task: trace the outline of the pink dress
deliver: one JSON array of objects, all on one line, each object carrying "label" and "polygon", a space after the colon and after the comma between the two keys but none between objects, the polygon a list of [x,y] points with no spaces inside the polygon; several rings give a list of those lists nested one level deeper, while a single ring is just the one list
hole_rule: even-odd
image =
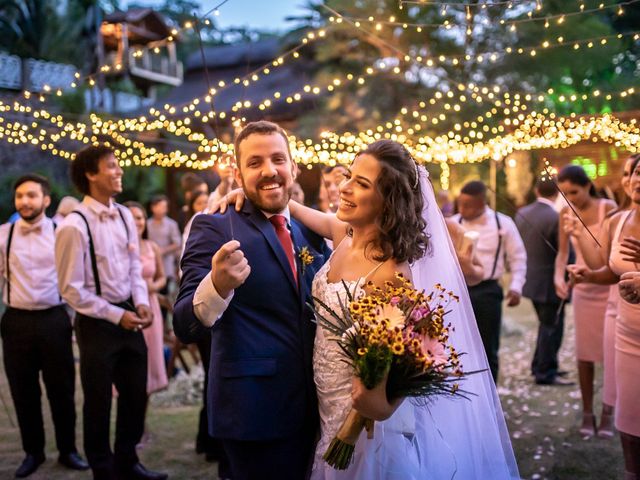
[{"label": "pink dress", "polygon": [[[593,362],[602,362],[604,357],[603,350],[605,314],[610,286],[584,283],[576,285],[573,289],[572,300],[574,313],[575,335],[575,347],[577,359],[582,361]],[[605,215],[605,202],[600,200],[597,224],[589,225],[589,229],[595,237],[599,237]],[[579,249],[576,248],[576,265],[586,265]]]},{"label": "pink dress", "polygon": [[615,405],[616,398],[615,363],[615,339],[616,321],[618,314],[618,305],[620,298],[618,286],[619,285],[615,284],[610,287],[610,291],[605,314],[604,331],[604,341],[603,348],[604,352],[603,375],[603,391],[602,398],[604,404],[612,406]]},{"label": "pink dress", "polygon": [[[149,293],[149,300],[150,307],[153,314],[153,322],[151,326],[143,330],[145,341],[147,346],[148,354],[147,393],[152,393],[165,388],[168,384],[168,381],[164,357],[163,330],[163,320],[158,299],[156,293]],[[155,253],[147,241],[143,241],[140,255],[142,266],[142,275],[145,280],[152,280],[156,272],[156,262]]]},{"label": "pink dress", "polygon": [[[640,438],[640,385],[638,373],[640,369],[640,304],[631,304],[620,297],[616,328],[615,349],[616,392],[615,425],[618,430]],[[627,211],[620,220],[613,239],[609,264],[612,271],[619,275],[623,273],[640,270],[640,264],[624,261],[620,252],[620,234],[625,223],[632,211]]]}]

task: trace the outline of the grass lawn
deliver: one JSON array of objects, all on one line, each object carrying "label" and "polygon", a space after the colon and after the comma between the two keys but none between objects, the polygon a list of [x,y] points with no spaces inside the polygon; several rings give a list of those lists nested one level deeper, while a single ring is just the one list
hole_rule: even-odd
[{"label": "grass lawn", "polygon": [[[506,310],[501,357],[501,377],[499,388],[522,478],[531,479],[593,480],[620,479],[623,473],[622,455],[618,438],[607,440],[595,438],[583,439],[577,432],[580,409],[580,395],[577,387],[535,386],[528,372],[536,335],[537,323],[533,309],[527,300],[519,308]],[[141,460],[149,469],[168,471],[172,479],[215,479],[216,468],[194,453],[194,442],[198,412],[198,407],[151,407],[148,420],[151,441],[140,453]],[[13,474],[23,457],[18,429],[11,425],[6,411],[0,406],[0,478],[13,478]],[[31,478],[35,480],[78,479],[91,478],[88,472],[70,472],[58,465],[47,401],[44,399],[47,439],[47,462]],[[570,378],[576,380],[575,363],[573,356],[573,335],[572,314],[569,308],[561,359],[562,368],[570,371]],[[4,371],[0,376],[0,393],[8,404],[9,412],[15,423],[15,415]],[[78,407],[78,447],[82,452],[81,411],[81,391],[78,383],[76,398]],[[598,371],[597,400],[598,406],[602,371]]]}]

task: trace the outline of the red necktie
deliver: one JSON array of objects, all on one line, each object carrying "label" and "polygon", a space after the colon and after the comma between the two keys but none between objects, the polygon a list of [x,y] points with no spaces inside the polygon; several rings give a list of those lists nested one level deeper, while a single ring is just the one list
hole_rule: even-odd
[{"label": "red necktie", "polygon": [[286,226],[286,218],[282,215],[274,215],[269,219],[275,229],[276,234],[285,253],[289,262],[294,278],[297,284],[297,272],[293,253],[294,249],[290,234]]}]

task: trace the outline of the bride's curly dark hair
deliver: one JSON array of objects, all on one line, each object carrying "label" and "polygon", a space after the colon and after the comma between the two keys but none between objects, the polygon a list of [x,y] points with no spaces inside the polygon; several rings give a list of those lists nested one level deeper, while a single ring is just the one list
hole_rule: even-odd
[{"label": "bride's curly dark hair", "polygon": [[382,211],[375,221],[379,231],[378,238],[371,244],[381,252],[373,258],[378,261],[383,261],[392,258],[399,262],[412,262],[422,257],[429,246],[429,240],[425,231],[426,223],[422,215],[424,204],[423,198],[418,177],[418,171],[414,160],[405,147],[397,142],[389,140],[380,140],[371,144],[364,150],[360,151],[356,157],[363,154],[368,154],[376,158],[381,166],[381,171],[377,179],[375,187],[383,199]]}]

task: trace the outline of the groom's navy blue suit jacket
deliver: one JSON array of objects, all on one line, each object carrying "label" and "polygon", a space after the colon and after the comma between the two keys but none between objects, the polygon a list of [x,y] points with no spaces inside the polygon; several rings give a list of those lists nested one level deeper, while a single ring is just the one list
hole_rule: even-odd
[{"label": "groom's navy blue suit jacket", "polygon": [[[183,342],[193,342],[204,328],[194,314],[192,300],[198,285],[211,269],[211,258],[222,245],[232,239],[232,231],[251,267],[251,272],[244,284],[236,289],[229,307],[211,329],[211,356],[208,391],[209,430],[212,436],[223,439],[246,440],[268,440],[286,437],[298,433],[301,428],[317,421],[317,403],[312,370],[312,356],[315,327],[312,311],[304,304],[310,300],[312,278],[326,259],[303,235],[299,225],[292,221],[291,232],[295,248],[299,283],[295,282],[286,256],[272,225],[262,212],[247,201],[241,212],[231,209],[223,215],[199,215],[194,219],[181,264],[183,274],[174,312],[174,330]],[[314,258],[310,265],[303,266],[298,252],[306,246]]]}]

